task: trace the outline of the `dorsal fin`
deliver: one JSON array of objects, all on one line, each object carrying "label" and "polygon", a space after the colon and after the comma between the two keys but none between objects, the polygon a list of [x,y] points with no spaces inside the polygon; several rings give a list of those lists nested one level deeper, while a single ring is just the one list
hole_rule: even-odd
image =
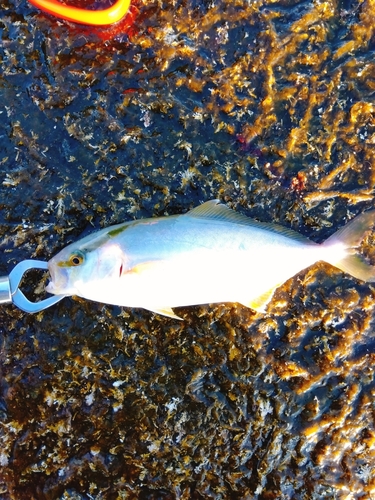
[{"label": "dorsal fin", "polygon": [[292,230],[284,227],[277,224],[260,222],[238,213],[221,203],[217,198],[206,202],[183,215],[185,217],[192,217],[206,219],[216,220],[254,227],[273,232],[306,244],[315,244],[307,238]]},{"label": "dorsal fin", "polygon": [[185,216],[195,217],[214,220],[220,220],[234,223],[247,225],[251,219],[243,215],[236,212],[220,202],[217,198],[206,202],[199,206],[189,211]]}]

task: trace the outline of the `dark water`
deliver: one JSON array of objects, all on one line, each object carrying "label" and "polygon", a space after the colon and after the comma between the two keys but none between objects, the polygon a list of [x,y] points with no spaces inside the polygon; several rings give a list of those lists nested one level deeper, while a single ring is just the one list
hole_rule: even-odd
[{"label": "dark water", "polygon": [[[23,2],[2,1],[0,13],[0,188],[1,274],[7,274],[14,264],[26,258],[48,259],[62,247],[99,227],[129,219],[183,212],[206,200],[217,197],[242,213],[267,221],[277,221],[321,242],[354,215],[374,206],[375,129],[373,96],[375,88],[373,2],[185,1],[139,2],[132,7],[133,24],[126,20],[115,27],[95,30],[55,20]],[[138,310],[122,309],[70,298],[43,313],[31,316],[4,305],[0,311],[0,466],[0,497],[6,499],[121,499],[227,498],[290,499],[372,498],[375,494],[374,361],[374,289],[322,264],[300,274],[278,291],[266,315],[260,317],[242,307],[231,304],[179,309],[183,323]],[[26,285],[42,293],[44,283],[40,275],[31,275]],[[373,237],[368,236],[363,249],[372,257]]]}]

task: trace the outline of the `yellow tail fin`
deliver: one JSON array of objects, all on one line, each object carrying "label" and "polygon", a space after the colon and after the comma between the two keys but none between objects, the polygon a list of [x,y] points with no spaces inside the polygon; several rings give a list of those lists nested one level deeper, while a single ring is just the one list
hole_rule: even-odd
[{"label": "yellow tail fin", "polygon": [[341,260],[337,261],[329,260],[329,263],[349,274],[361,280],[369,282],[375,281],[375,266],[369,265],[359,253],[357,249],[360,244],[366,235],[372,228],[375,224],[375,209],[364,213],[356,217],[346,225],[326,240],[322,246],[328,246],[340,244],[340,243],[346,247],[348,253]]}]

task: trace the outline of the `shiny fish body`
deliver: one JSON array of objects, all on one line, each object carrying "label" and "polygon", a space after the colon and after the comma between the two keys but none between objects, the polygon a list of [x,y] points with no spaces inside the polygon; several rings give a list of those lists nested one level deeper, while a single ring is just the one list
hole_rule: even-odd
[{"label": "shiny fish body", "polygon": [[375,281],[375,271],[354,250],[374,221],[374,211],[362,214],[322,244],[317,244],[295,232],[273,224],[262,224],[237,213],[213,199],[183,215],[131,221],[101,230],[67,247],[49,261],[49,268],[52,279],[46,289],[51,293],[78,296],[96,301],[123,306],[143,308],[172,317],[177,317],[171,308],[199,304],[225,302],[237,302],[261,312],[264,311],[276,288],[294,275],[318,261],[325,261],[363,280]]}]

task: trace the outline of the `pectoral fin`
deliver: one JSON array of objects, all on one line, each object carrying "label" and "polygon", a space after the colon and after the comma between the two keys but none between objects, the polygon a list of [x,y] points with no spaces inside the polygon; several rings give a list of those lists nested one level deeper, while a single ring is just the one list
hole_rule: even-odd
[{"label": "pectoral fin", "polygon": [[272,298],[276,289],[277,287],[278,289],[279,283],[278,285],[272,288],[258,296],[248,301],[242,301],[244,300],[239,301],[239,303],[256,311],[261,313],[265,313],[266,311],[266,307]]},{"label": "pectoral fin", "polygon": [[148,271],[151,271],[162,261],[156,260],[152,261],[148,261],[137,264],[129,269],[122,271],[121,275],[130,274],[141,274]]},{"label": "pectoral fin", "polygon": [[184,319],[176,315],[172,309],[173,308],[167,307],[158,307],[156,308],[152,307],[147,307],[147,309],[157,314],[163,315],[174,319],[182,320]]}]

